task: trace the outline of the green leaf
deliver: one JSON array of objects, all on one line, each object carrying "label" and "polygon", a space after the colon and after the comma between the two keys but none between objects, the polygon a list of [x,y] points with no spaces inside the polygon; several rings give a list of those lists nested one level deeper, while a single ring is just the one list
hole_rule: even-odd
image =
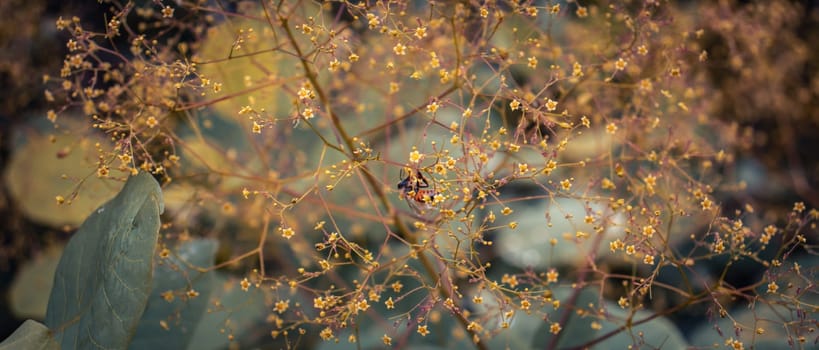
[{"label": "green leaf", "polygon": [[[569,306],[565,305],[573,292],[571,288],[560,287],[553,290],[555,300],[561,300],[562,306],[556,310],[549,306],[544,309],[549,317],[550,321],[548,322],[541,320],[539,328],[535,333],[534,339],[532,343],[532,348],[544,348],[551,343],[552,339],[555,335],[551,333],[550,328],[552,322],[558,322],[563,312],[570,312],[570,315],[565,324],[561,324],[562,330],[559,338],[556,344],[558,349],[582,344],[587,341],[592,340],[596,334],[589,326],[592,320],[588,318],[582,318],[574,312],[566,311]],[[598,290],[594,288],[584,288],[578,296],[574,304],[583,307],[588,307],[589,304],[598,305]]]},{"label": "green leaf", "polygon": [[[665,317],[655,317],[647,322],[634,326],[629,330],[625,330],[595,346],[594,349],[600,349],[619,348],[624,349],[630,346],[634,348],[663,349],[682,349],[689,348],[689,344],[677,326]],[[615,330],[624,323],[628,315],[628,311],[622,309],[616,304],[612,302],[605,302],[608,313],[608,319],[601,322],[602,327],[596,334],[598,336]],[[650,311],[640,310],[634,314],[633,319],[636,322],[647,319],[653,315]]]},{"label": "green leaf", "polygon": [[34,320],[26,320],[15,332],[0,344],[0,350],[23,350],[46,349],[60,349],[60,345],[56,342],[48,328],[44,325]]},{"label": "green leaf", "polygon": [[117,196],[91,214],[68,243],[56,271],[53,288],[49,301],[45,323],[55,334],[63,348],[125,348],[134,334],[147,302],[152,287],[153,269],[152,259],[157,241],[160,224],[159,214],[164,210],[160,186],[150,174],[142,173],[130,178]]},{"label": "green leaf", "polygon": [[[97,207],[114,197],[117,192],[121,190],[122,182],[88,175],[96,172],[98,152],[94,145],[100,143],[104,148],[109,147],[106,139],[93,137],[80,137],[74,134],[60,135],[53,141],[44,134],[34,134],[29,136],[27,142],[23,145],[16,147],[7,167],[4,179],[10,195],[25,216],[37,222],[54,227],[69,226],[76,227]],[[71,200],[70,204],[59,205],[55,199],[58,194]],[[81,182],[81,186],[76,198],[71,199],[71,194]],[[111,174],[122,174],[113,168]]]},{"label": "green leaf", "polygon": [[13,314],[20,318],[30,318],[42,320],[45,316],[50,292],[52,288],[54,277],[63,249],[62,247],[51,247],[23,265],[16,275],[9,291],[10,306]]},{"label": "green leaf", "polygon": [[[263,324],[265,317],[270,311],[270,307],[265,305],[265,294],[263,290],[252,285],[248,291],[240,289],[240,280],[229,277],[222,273],[215,273],[211,296],[208,300],[209,307],[194,331],[194,335],[186,348],[192,350],[226,349],[235,344],[229,341],[228,336],[232,335],[237,339],[248,341],[243,335],[251,333]],[[269,324],[261,327],[271,327]]]},{"label": "green leaf", "polygon": [[[180,244],[174,253],[155,268],[155,286],[148,301],[148,305],[137,329],[136,335],[129,349],[154,349],[159,348],[184,349],[189,342],[208,305],[209,296],[214,287],[214,271],[200,272],[198,268],[207,268],[212,267],[218,244],[215,240],[204,239],[190,241]],[[200,294],[194,298],[183,297],[185,292],[191,288]],[[175,298],[169,302],[163,298],[162,294],[169,291],[174,293]],[[166,325],[168,329],[162,328],[161,321]]]},{"label": "green leaf", "polygon": [[[591,347],[593,349],[659,348],[664,349],[683,349],[689,347],[679,329],[670,321],[663,317],[656,317],[648,321],[618,332],[614,335]],[[604,318],[586,316],[580,317],[576,312],[572,312],[565,324],[561,324],[562,328],[559,339],[556,344],[558,349],[578,347],[618,329],[628,321],[630,311],[621,309],[618,304],[610,301],[603,301],[602,308],[606,310]],[[598,305],[599,288],[588,287],[581,291],[575,304],[579,307],[586,308],[590,305]],[[543,321],[532,342],[532,348],[545,348],[554,336],[549,330],[550,323]],[[652,313],[640,309],[632,317],[633,322],[637,323],[650,318]],[[566,302],[571,291],[566,289],[557,289],[554,294],[557,299]],[[552,321],[557,321],[567,306],[561,306],[560,309],[547,311]],[[600,329],[596,329],[592,327],[592,322],[599,322]]]},{"label": "green leaf", "polygon": [[[595,245],[594,239],[588,239],[576,244],[570,244],[563,238],[567,235],[574,237],[577,232],[594,234],[596,226],[583,221],[588,206],[592,211],[609,214],[613,224],[602,231],[604,243],[623,235],[622,224],[626,219],[622,213],[612,213],[610,208],[600,203],[586,203],[570,198],[558,198],[553,200],[534,202],[522,202],[510,204],[509,207],[514,210],[516,218],[520,218],[519,225],[513,230],[506,225],[499,229],[495,246],[498,256],[506,263],[521,268],[531,268],[542,270],[561,265],[578,265],[596,248],[599,256],[609,251],[608,244]],[[552,244],[552,238],[560,242],[557,246]],[[547,221],[544,217],[544,212],[551,219]]]}]

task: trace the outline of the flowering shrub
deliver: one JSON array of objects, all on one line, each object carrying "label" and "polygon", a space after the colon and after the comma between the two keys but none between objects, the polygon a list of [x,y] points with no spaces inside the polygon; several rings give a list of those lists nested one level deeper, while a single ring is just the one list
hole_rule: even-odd
[{"label": "flowering shrub", "polygon": [[[221,243],[214,270],[241,276],[226,287],[262,293],[261,305],[248,303],[235,309],[264,308],[266,320],[238,330],[228,315],[218,329],[229,341],[308,347],[376,342],[395,347],[423,344],[485,348],[624,346],[668,347],[724,345],[735,349],[772,340],[793,347],[816,343],[815,254],[817,212],[798,201],[789,213],[761,218],[750,203],[727,206],[722,202],[748,185],[729,175],[748,139],[727,116],[717,117],[722,92],[711,81],[707,38],[756,23],[753,16],[726,16],[727,5],[699,8],[719,25],[701,29],[692,11],[664,1],[591,2],[475,1],[418,3],[409,1],[109,2],[104,32],[88,31],[79,19],[59,18],[57,28],[69,33],[68,54],[58,75],[49,77],[46,95],[57,106],[47,116],[58,127],[73,109],[87,116],[87,128],[79,133],[105,134],[110,142],[99,144],[95,177],[120,179],[144,170],[162,180],[166,208],[156,260],[167,259],[175,243],[210,236]],[[692,337],[691,317],[707,323],[705,332],[719,338]],[[785,20],[794,6],[775,2],[776,15]],[[170,290],[164,295],[197,298],[195,290]],[[743,265],[752,277],[742,281],[730,277]],[[80,189],[57,199],[68,204],[84,192]]]}]

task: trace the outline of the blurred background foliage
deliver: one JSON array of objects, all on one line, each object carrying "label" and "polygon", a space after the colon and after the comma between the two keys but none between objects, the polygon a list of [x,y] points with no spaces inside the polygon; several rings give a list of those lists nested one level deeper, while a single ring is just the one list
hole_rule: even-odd
[{"label": "blurred background foliage", "polygon": [[[231,2],[228,7],[251,18],[227,21],[214,14],[206,33],[182,24],[178,34],[203,63],[198,77],[221,82],[221,96],[236,96],[212,102],[206,110],[188,112],[169,115],[163,121],[175,140],[151,150],[155,155],[171,149],[180,159],[174,181],[162,186],[168,213],[163,218],[168,241],[190,236],[219,240],[209,248],[219,265],[258,243],[259,232],[275,225],[261,219],[272,201],[286,207],[289,198],[306,199],[310,206],[282,215],[281,220],[306,236],[283,245],[272,241],[259,246],[270,253],[265,263],[268,274],[318,266],[310,254],[322,233],[311,231],[313,223],[323,220],[320,204],[339,214],[333,221],[351,240],[388,256],[407,257],[406,245],[382,243],[384,227],[377,217],[368,215],[368,193],[347,179],[351,165],[316,141],[314,130],[336,141],[328,118],[298,121],[303,106],[293,106],[294,83],[303,74],[297,57],[270,50],[270,41],[287,33],[269,27],[250,2]],[[656,55],[674,44],[670,36],[658,38],[641,62],[633,61],[612,83],[633,84],[676,67],[689,78],[653,88],[685,92],[699,124],[686,119],[672,122],[675,134],[689,136],[701,155],[726,149],[726,161],[713,164],[713,182],[735,183],[735,187],[716,187],[712,194],[725,216],[740,211],[746,225],[761,227],[770,223],[785,225],[795,202],[805,202],[809,208],[819,208],[819,105],[819,6],[812,2],[726,1],[713,2],[660,2],[671,9],[666,24],[680,29],[674,35],[695,39],[706,64],[694,65],[681,60],[673,68],[659,64],[670,59]],[[58,129],[47,120],[48,99],[41,76],[60,71],[68,35],[53,28],[58,17],[78,16],[87,30],[104,31],[108,3],[10,0],[0,3],[0,11],[15,14],[0,22],[0,84],[5,92],[0,104],[0,165],[4,179],[0,195],[0,216],[4,222],[0,248],[0,288],[5,298],[0,311],[0,339],[5,338],[26,318],[42,319],[59,251],[86,216],[118,191],[123,182],[97,178],[98,159],[112,146],[109,137],[89,126],[87,117],[70,110],[61,115]],[[385,152],[376,156],[389,160],[369,167],[385,188],[393,188],[411,145],[435,143],[435,151],[456,151],[444,126],[460,119],[461,109],[441,110],[433,127],[423,119],[396,120],[446,90],[437,70],[423,64],[382,69],[391,62],[366,61],[348,68],[343,78],[319,73],[318,80],[335,99],[335,111],[348,115],[340,123]],[[582,221],[590,211],[607,218],[603,240],[620,235],[627,218],[601,203],[586,203],[576,198],[604,196],[595,189],[577,187],[605,176],[560,167],[554,178],[575,177],[577,186],[567,198],[515,202],[514,198],[549,195],[535,184],[516,182],[497,195],[522,219],[513,232],[501,218],[491,235],[495,246],[476,248],[493,266],[490,278],[501,280],[503,275],[557,267],[563,278],[574,279],[575,269],[595,246],[589,241],[556,249],[551,239],[573,241],[566,233],[593,232],[597,228]],[[222,300],[225,312],[243,320],[240,334],[256,344],[282,346],[281,338],[271,340],[267,325],[277,320],[257,311],[272,308],[275,297],[261,293],[245,298],[235,290],[248,267],[230,263],[212,276],[215,299]],[[731,335],[734,325],[710,306],[692,305],[643,326],[668,338],[643,338],[644,345],[676,347],[676,343],[705,347],[726,338],[714,329]],[[489,101],[506,84],[526,92],[549,81],[549,75],[513,66],[501,81],[493,70],[503,68],[494,62],[475,69],[474,98],[502,111],[484,131],[515,130],[524,116],[507,107],[509,100]],[[592,54],[593,35],[626,29],[568,19],[550,29],[557,45],[540,48],[542,68],[554,64],[569,68],[572,62],[561,58],[560,47]],[[346,17],[334,18],[337,3],[327,12],[312,2],[304,2],[299,19],[310,17],[317,23],[339,20],[348,29],[341,33],[361,57],[384,56],[394,47],[385,35],[366,35],[366,28]],[[581,91],[560,91],[577,99],[572,113],[595,115],[595,104],[621,105],[623,101],[640,101],[665,113],[681,113],[678,103],[654,100],[626,89],[616,95],[591,88]],[[519,314],[509,332],[491,340],[491,347],[522,348],[551,341],[541,319],[554,310],[544,302],[536,316]],[[729,257],[697,264],[698,285],[714,285],[718,279],[740,289],[761,279],[768,270],[755,263],[737,263],[729,275],[721,275]],[[789,322],[788,310],[771,303],[750,311],[742,300],[719,300],[741,324]],[[603,128],[576,135],[560,159],[561,163],[581,162],[609,149]],[[586,288],[576,298],[621,313],[616,303],[624,288],[615,278],[600,289]],[[711,224],[682,217],[668,234],[679,251],[696,251],[688,235],[707,233]],[[381,345],[383,332],[366,319],[357,327],[336,335],[344,346],[349,335],[356,334],[365,348]],[[319,198],[305,196],[317,182],[314,170],[334,163],[339,185]],[[492,37],[497,56],[515,55],[517,33],[512,22]],[[411,331],[412,343],[435,349],[468,345],[467,335],[423,339]],[[243,43],[246,51],[263,53],[223,61],[237,28],[253,28]],[[665,134],[638,134],[632,141],[644,149],[663,149],[676,156]],[[678,295],[658,291],[641,315],[683,305]],[[612,258],[601,262],[602,268],[617,276],[647,276],[649,272]],[[793,287],[810,290],[807,318],[816,319],[815,283],[792,276],[779,276]],[[524,149],[511,160],[499,156],[489,160],[500,170],[513,163],[537,163],[544,155]],[[564,335],[559,346],[579,345],[619,326],[605,323],[595,333]],[[670,268],[658,272],[656,282],[679,286],[686,278]],[[736,336],[747,343],[767,344],[786,335],[772,331],[757,339],[747,332]],[[801,249],[793,255],[815,277],[815,252]],[[198,324],[209,329],[224,329],[227,316],[211,315]],[[389,275],[410,289],[419,287],[414,279],[390,270]],[[349,282],[357,278],[358,268],[340,266],[338,274]],[[438,312],[440,329],[457,328],[453,317]],[[287,293],[291,303],[312,306],[312,297]],[[611,339],[609,344],[632,344],[642,329],[636,326],[626,340]],[[815,226],[803,233],[810,248],[819,243]],[[235,114],[248,104],[258,111],[254,120]],[[603,80],[612,67],[600,67],[586,78]],[[429,56],[413,51],[405,62],[429,62]],[[487,315],[484,328],[499,327],[499,315]],[[221,348],[228,342],[210,339],[197,346]],[[131,43],[120,36],[110,42],[126,51]],[[251,132],[254,121],[266,125],[263,136]],[[476,210],[476,225],[489,216],[489,210]],[[424,298],[410,294],[406,303],[424,305]],[[325,290],[339,281],[321,281],[312,287]],[[634,110],[607,117],[626,121]],[[158,101],[172,95],[165,85],[162,93],[152,97]],[[406,79],[413,69],[424,73],[422,79]],[[181,23],[198,21],[180,10]],[[544,215],[551,225],[547,235],[541,231]],[[261,194],[242,199],[245,187]],[[72,204],[60,206],[54,200],[59,194]],[[258,89],[262,92],[249,99],[241,92]],[[592,318],[574,317],[571,322],[591,323]],[[435,176],[436,182],[467,175]],[[583,3],[593,11],[603,11],[592,1]],[[393,320],[398,334],[408,324]],[[393,92],[389,82],[399,82],[400,93]],[[469,303],[466,307],[479,314],[481,306]],[[596,246],[601,255],[610,249],[606,244]],[[637,173],[642,167],[635,162],[628,171]],[[598,116],[592,121],[599,126],[608,120]],[[390,199],[396,206],[405,206],[395,195]],[[441,245],[441,251],[455,251],[457,247]],[[700,51],[678,53],[696,58]],[[807,346],[817,346],[815,332]],[[387,313],[381,302],[374,312]],[[638,7],[643,2],[633,1],[624,6]],[[558,140],[558,133],[539,131]],[[694,200],[679,207],[699,206]],[[114,177],[126,174],[111,168]],[[591,54],[576,61],[594,60]],[[313,339],[298,344],[317,345]]]}]

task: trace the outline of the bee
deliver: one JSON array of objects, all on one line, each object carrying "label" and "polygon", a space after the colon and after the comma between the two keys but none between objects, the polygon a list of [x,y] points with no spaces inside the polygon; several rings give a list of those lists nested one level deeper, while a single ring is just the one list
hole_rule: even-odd
[{"label": "bee", "polygon": [[408,198],[408,202],[414,209],[418,209],[409,200],[422,204],[425,204],[428,208],[437,192],[433,189],[429,189],[430,185],[419,170],[416,170],[414,175],[411,173],[404,177],[404,171],[403,168],[400,175],[403,179],[397,184],[397,189],[400,190],[400,197],[404,199]]}]

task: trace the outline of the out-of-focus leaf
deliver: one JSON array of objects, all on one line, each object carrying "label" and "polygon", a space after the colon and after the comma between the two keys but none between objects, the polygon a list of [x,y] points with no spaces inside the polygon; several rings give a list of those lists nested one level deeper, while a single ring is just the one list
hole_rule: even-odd
[{"label": "out-of-focus leaf", "polygon": [[[51,142],[46,135],[33,135],[26,143],[15,150],[8,165],[5,181],[11,196],[20,207],[26,216],[37,222],[56,227],[64,225],[77,226],[96,208],[114,196],[122,188],[122,183],[117,181],[97,178],[94,174],[98,157],[94,144],[98,142],[104,143],[105,139],[97,139],[88,137],[80,138],[72,134],[56,136],[56,142]],[[55,198],[58,194],[68,198],[77,185],[78,181],[84,179],[78,196],[69,203],[58,205]]]},{"label": "out-of-focus leaf", "polygon": [[241,290],[239,279],[228,278],[223,273],[215,273],[213,277],[213,288],[210,299],[207,300],[207,310],[196,328],[187,349],[193,350],[226,349],[230,342],[227,336],[232,335],[237,339],[244,339],[241,335],[250,330],[257,329],[257,325],[261,323],[271,308],[265,305],[265,296],[263,291],[252,286],[248,291]]},{"label": "out-of-focus leaf", "polygon": [[[773,293],[767,293],[768,283],[762,284],[756,291],[761,297],[749,307],[741,303],[727,313],[732,317],[720,318],[713,322],[704,323],[691,332],[690,340],[693,346],[709,347],[715,344],[723,344],[730,338],[742,342],[745,347],[764,350],[773,349],[800,348],[798,337],[803,335],[806,339],[806,343],[801,345],[805,348],[819,349],[814,329],[816,320],[816,310],[809,305],[819,305],[819,296],[810,290],[815,289],[815,282],[819,273],[819,258],[808,255],[796,256],[794,260],[782,265],[791,266],[795,263],[801,266],[798,273],[792,268],[782,272],[777,277],[775,282],[781,287],[788,286],[788,292],[783,292],[784,296],[780,299]],[[757,333],[757,329],[763,329],[762,335]],[[800,294],[795,291],[805,291]]]},{"label": "out-of-focus leaf", "polygon": [[[565,348],[571,346],[570,344],[581,344],[594,338],[594,333],[589,326],[592,320],[587,318],[582,318],[573,311],[565,324],[561,324],[562,328],[560,338],[557,343],[557,348]],[[534,334],[534,338],[531,344],[533,348],[546,348],[550,343],[555,335],[551,333],[550,327],[552,322],[558,322],[562,314],[568,306],[563,306],[556,310],[548,306],[545,310],[549,316],[549,322],[541,320],[538,330]],[[584,288],[579,294],[574,304],[582,307],[586,307],[590,304],[597,305],[598,301],[596,290],[591,288]],[[555,300],[560,300],[563,305],[567,304],[569,298],[573,291],[569,288],[560,288],[553,291]]]},{"label": "out-of-focus leaf", "polygon": [[[628,330],[625,330],[595,346],[594,349],[607,349],[614,348],[625,349],[630,347],[635,348],[684,349],[690,347],[678,328],[668,319],[664,317],[656,317],[647,322],[635,326]],[[605,305],[608,315],[607,320],[600,321],[602,328],[596,332],[595,337],[615,330],[624,324],[629,312],[622,309],[616,304],[608,301]],[[653,316],[650,312],[640,310],[633,315],[633,320],[637,322]]]},{"label": "out-of-focus leaf", "polygon": [[[214,240],[204,239],[184,242],[175,250],[175,254],[164,260],[155,267],[154,288],[149,300],[133,341],[130,345],[129,349],[155,349],[159,348],[184,349],[189,342],[208,305],[208,300],[214,285],[214,271],[203,273],[196,269],[212,267],[218,243]],[[194,298],[181,297],[189,288],[196,291],[200,294]],[[165,292],[173,293],[175,297],[170,302],[162,297]]]},{"label": "out-of-focus leaf", "polygon": [[45,324],[52,329],[63,348],[125,348],[134,334],[147,302],[152,287],[153,267],[152,260],[156,246],[160,224],[160,214],[164,209],[160,186],[150,174],[142,173],[130,178],[117,196],[90,215],[67,245],[56,271],[53,288],[49,301]]},{"label": "out-of-focus leaf", "polygon": [[52,247],[30,261],[25,263],[15,276],[9,292],[10,305],[12,313],[21,318],[26,318],[41,319],[45,318],[48,301],[54,278],[54,274],[56,270],[62,251],[62,247]]},{"label": "out-of-focus leaf", "polygon": [[[516,229],[504,228],[499,231],[496,246],[499,256],[508,264],[522,268],[531,267],[539,270],[560,265],[574,265],[586,258],[589,253],[602,253],[608,250],[608,244],[600,244],[595,252],[594,238],[577,239],[577,232],[584,232],[592,236],[596,235],[594,225],[586,223],[582,220],[587,214],[584,202],[569,198],[559,198],[552,201],[543,200],[539,203],[516,203],[508,205],[516,212],[515,218],[521,218]],[[622,214],[613,212],[600,203],[588,204],[592,211],[609,215],[611,224],[603,231],[605,243],[622,234],[621,224],[626,220]],[[557,239],[557,245],[551,245],[551,239]],[[544,213],[551,217],[551,222],[544,218]]]},{"label": "out-of-focus leaf", "polygon": [[[207,37],[197,55],[200,61],[211,61],[198,67],[199,73],[222,84],[218,95],[225,96],[240,95],[235,98],[230,98],[212,105],[221,115],[234,116],[243,106],[250,105],[268,111],[273,115],[284,116],[291,112],[291,98],[281,86],[290,79],[303,74],[297,57],[284,53],[276,48],[280,46],[286,52],[292,49],[289,45],[282,45],[280,39],[286,36],[282,29],[270,26],[267,21],[244,19],[237,17],[225,21],[208,29]],[[235,45],[238,33],[236,28],[242,28],[248,35],[244,37],[241,45]],[[312,4],[303,3],[303,11],[320,14]],[[248,16],[265,16],[260,7],[248,11]],[[297,40],[302,47],[310,45],[305,36],[297,36]],[[242,120],[247,121],[246,116],[241,116]],[[328,19],[316,18],[320,21]]]},{"label": "out-of-focus leaf", "polygon": [[[610,349],[641,348],[684,349],[689,346],[679,330],[667,318],[657,317],[648,321],[623,330],[595,345],[590,349]],[[563,325],[556,344],[558,348],[571,348],[581,346],[611,332],[628,323],[629,311],[621,309],[616,303],[606,301],[600,308],[605,309],[605,317],[580,316],[574,311]],[[557,322],[565,309],[562,305],[558,310],[551,310],[547,311],[551,322],[541,322],[542,326],[535,332],[532,348],[544,348],[550,343],[555,335],[550,332],[550,327],[552,322]],[[598,305],[598,290],[594,288],[587,288],[582,291],[574,304],[583,308],[587,308],[591,305]],[[639,310],[632,317],[632,322],[637,323],[652,316],[650,312]],[[556,299],[567,302],[571,290],[561,289],[554,292]],[[593,323],[597,323],[597,327],[592,327]]]},{"label": "out-of-focus leaf", "polygon": [[41,349],[56,350],[61,348],[52,335],[51,331],[44,325],[34,320],[26,320],[15,332],[0,344],[0,350],[36,350]]}]

